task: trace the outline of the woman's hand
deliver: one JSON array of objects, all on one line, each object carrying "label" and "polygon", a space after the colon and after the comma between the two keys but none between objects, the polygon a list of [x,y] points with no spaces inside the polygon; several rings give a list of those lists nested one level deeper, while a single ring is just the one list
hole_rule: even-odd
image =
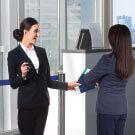
[{"label": "woman's hand", "polygon": [[22,63],[21,67],[22,77],[24,80],[26,77],[30,67],[29,66],[27,62],[23,62],[25,63]]},{"label": "woman's hand", "polygon": [[75,87],[78,87],[80,84],[74,81],[72,82],[68,82],[68,90],[75,90]]}]

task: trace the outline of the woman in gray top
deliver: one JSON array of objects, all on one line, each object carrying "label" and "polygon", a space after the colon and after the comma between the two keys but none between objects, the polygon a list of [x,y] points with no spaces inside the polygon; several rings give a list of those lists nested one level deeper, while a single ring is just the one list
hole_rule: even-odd
[{"label": "woman in gray top", "polygon": [[124,25],[123,25],[118,24],[111,27],[108,34],[109,41],[112,48],[112,52],[110,54],[106,54],[102,56],[102,57],[96,65],[90,72],[85,75],[83,79],[84,85],[93,85],[94,82],[99,82],[99,90],[97,100],[97,104],[96,108],[97,114],[97,129],[98,135],[123,135],[124,133],[124,129],[127,113],[127,103],[126,99],[125,90],[127,83],[131,75],[133,74],[134,70],[135,61],[134,60],[132,50],[132,45],[131,34],[128,28]]}]

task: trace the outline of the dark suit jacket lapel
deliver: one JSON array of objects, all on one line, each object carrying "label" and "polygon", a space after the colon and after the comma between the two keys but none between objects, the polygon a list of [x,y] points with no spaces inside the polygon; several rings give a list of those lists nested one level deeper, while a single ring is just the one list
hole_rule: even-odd
[{"label": "dark suit jacket lapel", "polygon": [[42,57],[39,49],[35,46],[34,47],[35,51],[37,55],[39,62],[39,67],[38,74],[40,74],[42,69]]},{"label": "dark suit jacket lapel", "polygon": [[[24,57],[24,61],[21,62],[23,63],[24,62],[28,62],[31,69],[32,70],[37,74],[36,70],[31,60],[30,59],[21,47],[19,44],[18,48],[19,52],[22,57]],[[40,65],[40,64],[39,63],[39,65]]]}]

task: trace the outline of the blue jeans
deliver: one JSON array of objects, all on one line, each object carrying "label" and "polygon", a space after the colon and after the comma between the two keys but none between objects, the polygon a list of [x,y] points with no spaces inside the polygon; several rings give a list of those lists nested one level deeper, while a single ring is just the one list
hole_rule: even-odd
[{"label": "blue jeans", "polygon": [[124,135],[124,131],[125,125],[127,114],[120,115],[116,115],[102,114],[97,114],[97,134],[100,135]]}]

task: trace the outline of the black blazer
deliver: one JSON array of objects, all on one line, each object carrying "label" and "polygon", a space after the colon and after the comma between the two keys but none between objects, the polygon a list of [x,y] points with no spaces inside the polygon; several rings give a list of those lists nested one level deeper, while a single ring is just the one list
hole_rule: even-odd
[{"label": "black blazer", "polygon": [[[37,56],[39,60],[39,67],[38,74],[36,71],[32,62],[21,47],[20,45],[15,48],[8,53],[8,67],[10,84],[13,89],[19,88],[18,89],[18,109],[27,108],[25,109],[30,108],[43,107],[49,104],[49,94],[47,88],[48,87],[58,89],[67,89],[67,83],[60,82],[51,80],[50,77],[50,69],[46,53],[45,49],[42,48],[37,46],[34,46]],[[21,75],[21,66],[23,62],[28,62],[30,67],[30,69],[27,75],[26,80],[23,79]]]}]

